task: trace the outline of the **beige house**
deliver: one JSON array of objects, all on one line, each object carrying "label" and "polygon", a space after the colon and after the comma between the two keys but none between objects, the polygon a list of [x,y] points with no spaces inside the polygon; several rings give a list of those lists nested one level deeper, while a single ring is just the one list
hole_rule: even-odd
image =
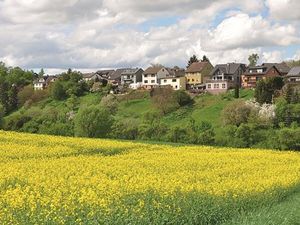
[{"label": "beige house", "polygon": [[199,89],[205,81],[213,69],[214,68],[210,62],[195,62],[188,67],[185,74],[186,79],[187,89]]},{"label": "beige house", "polygon": [[153,66],[145,70],[142,76],[142,86],[147,89],[151,89],[160,85],[160,79],[164,78],[170,75],[168,69],[162,66],[153,67]]},{"label": "beige house", "polygon": [[170,86],[175,90],[186,90],[186,78],[184,77],[165,77],[167,78],[162,78],[160,81],[160,85],[163,86]]}]

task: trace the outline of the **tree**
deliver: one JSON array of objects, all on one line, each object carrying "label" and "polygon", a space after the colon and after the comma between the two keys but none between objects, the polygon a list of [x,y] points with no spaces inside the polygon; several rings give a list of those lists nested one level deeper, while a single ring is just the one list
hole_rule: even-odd
[{"label": "tree", "polygon": [[8,94],[9,86],[8,88],[8,84],[3,78],[1,79],[0,77],[0,105],[1,103],[4,108],[6,114],[9,110]]},{"label": "tree", "polygon": [[250,66],[256,66],[259,59],[259,55],[257,54],[252,54],[248,57],[249,65]]},{"label": "tree", "polygon": [[38,75],[39,77],[43,77],[45,74],[44,69],[42,68],[39,73]]},{"label": "tree", "polygon": [[179,105],[174,94],[174,90],[170,87],[160,87],[153,89],[151,95],[152,97],[152,102],[155,108],[160,111],[164,115],[170,112],[171,112],[179,107]]},{"label": "tree", "polygon": [[276,91],[281,90],[284,84],[283,79],[280,77],[270,77],[265,80],[261,80],[257,82],[257,85],[255,91],[255,95],[256,101],[260,103],[260,104],[264,104],[265,103],[270,104],[273,102],[273,98],[275,94]]},{"label": "tree", "polygon": [[9,110],[10,112],[16,110],[18,107],[18,90],[16,85],[12,85],[12,86],[8,93],[8,98]]},{"label": "tree", "polygon": [[80,108],[78,114],[76,115],[74,123],[75,123],[75,127],[74,131],[76,136],[85,137],[97,138],[101,138],[108,137],[108,136],[111,131],[112,126],[114,121],[113,122],[113,118],[108,110],[102,109],[98,106],[87,106],[89,107],[84,107]]},{"label": "tree", "polygon": [[29,86],[25,86],[22,90],[19,91],[18,96],[18,102],[19,106],[23,106],[24,105],[26,101],[30,100],[31,98],[34,94],[34,89],[32,85],[27,85]]},{"label": "tree", "polygon": [[204,55],[201,61],[202,62],[210,62],[209,58],[205,55]]},{"label": "tree", "polygon": [[56,81],[56,83],[55,81],[51,89],[51,91],[52,97],[56,100],[62,100],[66,98],[66,93],[62,84],[60,81]]},{"label": "tree", "polygon": [[0,105],[0,128],[2,128],[3,124],[3,118],[5,115],[5,109],[1,103]]},{"label": "tree", "polygon": [[190,59],[189,59],[187,68],[191,65],[196,62],[200,62],[199,61],[196,55],[192,55],[194,56],[190,57]]},{"label": "tree", "polygon": [[119,103],[118,102],[117,98],[113,95],[108,95],[104,97],[101,100],[101,101],[100,105],[108,110],[111,114],[115,114],[117,112]]},{"label": "tree", "polygon": [[177,90],[179,91],[175,91],[175,97],[177,101],[177,102],[181,107],[184,106],[188,105],[193,103],[193,100],[187,92],[183,90]]},{"label": "tree", "polygon": [[240,100],[238,100],[233,102],[228,105],[223,109],[222,114],[223,123],[226,125],[234,125],[239,126],[243,123],[247,123],[251,113],[251,107],[247,106],[244,101]]},{"label": "tree", "polygon": [[238,84],[235,85],[234,94],[234,98],[238,99],[240,96],[240,88]]}]

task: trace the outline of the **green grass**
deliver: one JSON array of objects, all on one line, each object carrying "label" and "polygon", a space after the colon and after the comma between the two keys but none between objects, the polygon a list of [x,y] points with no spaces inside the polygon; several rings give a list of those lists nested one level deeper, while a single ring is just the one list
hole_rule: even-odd
[{"label": "green grass", "polygon": [[248,212],[235,218],[230,221],[221,225],[235,225],[233,224],[242,225],[300,225],[300,189],[295,194],[291,195],[284,201],[277,204],[266,207],[266,206],[255,210],[251,212]]}]

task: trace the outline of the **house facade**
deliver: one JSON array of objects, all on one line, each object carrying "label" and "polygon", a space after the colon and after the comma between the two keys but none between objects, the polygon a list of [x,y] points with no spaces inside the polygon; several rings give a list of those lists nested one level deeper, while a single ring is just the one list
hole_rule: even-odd
[{"label": "house facade", "polygon": [[290,83],[294,84],[293,83],[297,84],[295,83],[300,83],[300,66],[296,67],[293,67],[286,76],[285,79],[286,82]]},{"label": "house facade", "polygon": [[117,69],[113,72],[112,72],[108,78],[108,83],[115,87],[121,84],[121,76],[124,71],[129,69],[131,68],[120,68],[122,69]]},{"label": "house facade", "polygon": [[258,81],[262,79],[265,79],[269,77],[283,76],[274,64],[263,64],[260,66],[248,67],[246,71],[242,76],[242,87],[245,88],[255,88]]},{"label": "house facade", "polygon": [[86,73],[82,74],[82,79],[86,82],[93,81],[97,81],[95,80],[99,79],[99,75],[96,73]]},{"label": "house facade", "polygon": [[185,73],[187,89],[191,90],[192,89],[198,89],[203,87],[203,84],[213,69],[213,67],[211,63],[209,62],[195,62],[188,67]]},{"label": "house facade", "polygon": [[[128,69],[124,70],[121,74],[121,85],[125,85],[129,86],[129,85],[136,87],[138,83],[142,83],[143,69],[139,68],[135,68],[133,69]],[[135,85],[130,85],[132,84],[134,84]],[[135,87],[134,89],[136,89]]]},{"label": "house facade", "polygon": [[167,78],[162,78],[160,81],[160,85],[163,86],[170,86],[174,89],[172,90],[186,90],[186,78],[184,77],[165,77]]},{"label": "house facade", "polygon": [[147,89],[151,89],[160,85],[160,80],[163,78],[167,78],[165,77],[170,76],[169,70],[166,68],[162,66],[157,66],[153,67],[150,67],[145,70],[142,76],[142,86]]},{"label": "house facade", "polygon": [[244,73],[246,69],[246,65],[245,64],[237,63],[230,63],[226,64],[222,64],[216,65],[210,75],[210,79],[206,79],[206,88],[207,92],[214,94],[218,94],[226,92],[228,89],[233,88],[237,86],[241,87],[241,77],[243,73]]},{"label": "house facade", "polygon": [[48,78],[43,77],[41,78],[40,78],[33,82],[34,90],[44,90],[46,87],[46,79]]},{"label": "house facade", "polygon": [[43,90],[45,89],[50,85],[55,82],[58,78],[57,76],[46,76],[39,78],[33,82],[34,90]]}]

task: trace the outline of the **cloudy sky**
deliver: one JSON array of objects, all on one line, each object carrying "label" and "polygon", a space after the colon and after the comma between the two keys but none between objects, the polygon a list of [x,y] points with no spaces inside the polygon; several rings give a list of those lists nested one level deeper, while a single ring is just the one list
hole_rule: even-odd
[{"label": "cloudy sky", "polygon": [[290,59],[300,59],[300,0],[294,0],[171,0],[62,0],[0,0],[0,60],[12,66],[17,65],[27,69],[47,68],[47,72],[52,73],[69,68],[92,70],[98,68],[135,67],[146,67],[151,63],[160,63],[170,67],[176,65],[184,67],[189,57],[194,54],[200,57],[205,54],[210,58],[213,64],[231,62],[247,62],[248,55],[252,53],[258,53],[264,62],[272,62]]}]

